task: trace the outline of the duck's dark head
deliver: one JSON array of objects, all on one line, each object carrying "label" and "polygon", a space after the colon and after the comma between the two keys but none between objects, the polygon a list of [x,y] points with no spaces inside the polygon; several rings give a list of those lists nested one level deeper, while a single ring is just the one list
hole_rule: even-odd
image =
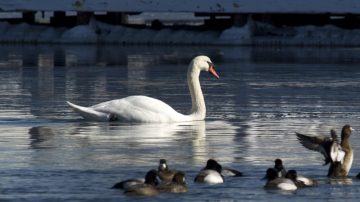
[{"label": "duck's dark head", "polygon": [[157,177],[157,171],[153,169],[149,171],[148,171],[145,177],[145,184],[156,185],[160,184],[159,183]]},{"label": "duck's dark head", "polygon": [[160,159],[158,169],[160,171],[164,170],[168,170],[168,168],[167,163],[165,159]]},{"label": "duck's dark head", "polygon": [[181,171],[180,171],[176,173],[173,178],[172,181],[180,184],[186,184],[185,175],[185,173]]},{"label": "duck's dark head", "polygon": [[297,182],[297,172],[294,170],[289,170],[286,175],[285,178],[291,179],[291,180],[295,182],[296,180]]},{"label": "duck's dark head", "polygon": [[273,168],[268,168],[266,172],[266,174],[264,178],[262,179],[267,179],[269,181],[276,179],[278,176],[278,172]]},{"label": "duck's dark head", "polygon": [[217,161],[213,159],[209,159],[207,162],[206,167],[204,168],[214,170],[220,173],[221,173],[222,169],[222,167]]},{"label": "duck's dark head", "polygon": [[347,124],[348,125],[343,126],[342,131],[341,137],[342,141],[345,139],[349,138],[351,135],[352,131],[354,131],[354,130],[351,126]]},{"label": "duck's dark head", "polygon": [[283,163],[281,159],[275,159],[274,163],[275,161],[275,165],[274,168],[278,170],[282,170],[284,167],[283,168]]}]

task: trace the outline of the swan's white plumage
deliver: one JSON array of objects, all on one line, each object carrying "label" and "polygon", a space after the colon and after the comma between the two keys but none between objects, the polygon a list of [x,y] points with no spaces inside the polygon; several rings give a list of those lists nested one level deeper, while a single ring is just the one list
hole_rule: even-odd
[{"label": "swan's white plumage", "polygon": [[206,110],[205,103],[199,80],[200,71],[207,71],[214,75],[217,78],[219,78],[213,67],[211,60],[206,56],[196,56],[191,62],[189,66],[187,75],[189,88],[192,100],[192,107],[190,115],[186,115],[179,113],[167,104],[160,100],[142,95],[132,96],[120,99],[112,100],[88,107],[84,107],[76,105],[70,102],[67,102],[77,113],[87,119],[97,121],[104,121],[115,120],[125,122],[157,123],[172,122],[179,122],[203,120],[205,118]]},{"label": "swan's white plumage", "polygon": [[167,104],[160,100],[145,96],[137,95],[139,96],[131,96],[121,99],[113,100],[101,103],[90,107],[93,110],[107,114],[117,115],[118,121],[130,122],[134,121],[141,122],[172,122],[178,120],[187,121],[187,117],[177,112]]},{"label": "swan's white plumage", "polygon": [[74,104],[68,101],[67,102],[73,109],[76,112],[80,115],[87,119],[98,121],[105,121],[109,120],[109,118],[108,114],[101,112],[99,112],[95,110],[90,107],[84,107],[77,105]]}]

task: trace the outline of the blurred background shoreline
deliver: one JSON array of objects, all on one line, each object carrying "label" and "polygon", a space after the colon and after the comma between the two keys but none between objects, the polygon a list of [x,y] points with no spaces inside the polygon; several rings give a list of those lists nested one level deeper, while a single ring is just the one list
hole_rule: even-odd
[{"label": "blurred background shoreline", "polygon": [[9,3],[0,3],[0,43],[61,44],[90,44],[173,45],[224,45],[249,46],[360,46],[360,40],[360,6],[360,2],[354,0],[336,1],[315,0],[309,5],[299,0],[295,0],[290,2],[282,0],[257,0],[253,1],[243,0],[228,0],[220,2],[212,0],[206,2],[176,1],[169,3],[163,0],[149,1],[115,1],[107,0],[102,3],[95,1],[70,0],[58,2],[53,1],[35,0],[28,1],[21,0]]}]

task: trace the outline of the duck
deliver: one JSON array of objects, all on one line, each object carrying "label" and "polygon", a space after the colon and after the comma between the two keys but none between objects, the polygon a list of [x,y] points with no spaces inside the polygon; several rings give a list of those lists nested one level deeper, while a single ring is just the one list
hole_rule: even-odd
[{"label": "duck", "polygon": [[159,184],[159,182],[157,178],[157,172],[153,169],[146,173],[145,178],[133,178],[122,181],[117,183],[112,186],[113,189],[126,189],[130,187],[143,184],[147,184],[155,186]]},{"label": "duck", "polygon": [[221,175],[222,167],[217,161],[213,159],[209,159],[207,162],[206,166],[198,173],[194,179],[194,182],[199,183],[216,184],[223,183],[224,181],[224,177]]},{"label": "duck", "polygon": [[[130,187],[133,186],[141,184],[144,184],[145,182],[145,178],[131,178],[133,179],[128,179],[117,183],[112,186],[113,189],[125,189]],[[154,183],[157,184],[159,183]]]},{"label": "duck", "polygon": [[278,177],[285,177],[287,173],[287,172],[284,166],[283,165],[283,161],[280,159],[275,159],[274,162],[275,163],[274,168],[278,173]]},{"label": "duck", "polygon": [[172,170],[170,170],[167,163],[166,159],[160,159],[158,169],[158,174],[159,178],[163,181],[166,181],[171,182],[173,178],[177,172],[178,171]]},{"label": "duck", "polygon": [[[145,182],[141,184],[142,183],[132,185],[130,186],[123,186],[124,188],[124,194],[134,196],[138,195],[139,196],[154,196],[159,194],[159,192],[156,188],[156,185],[158,185],[157,176],[157,171],[153,169],[149,171],[148,171],[145,177]],[[112,187],[120,187],[121,182],[116,184]],[[119,186],[115,186],[118,184],[119,184]]]},{"label": "duck", "polygon": [[298,188],[307,187],[311,187],[319,185],[317,184],[319,183],[315,180],[301,175],[298,175],[296,170],[290,170],[286,173],[285,178],[287,178],[293,180],[293,181]]},{"label": "duck", "polygon": [[115,121],[124,122],[147,123],[161,123],[178,122],[197,121],[204,120],[206,116],[206,106],[199,79],[200,73],[203,71],[208,72],[216,78],[220,79],[216,71],[213,63],[209,57],[204,55],[200,55],[192,59],[187,70],[187,81],[190,93],[192,106],[190,114],[181,114],[164,102],[158,99],[142,95],[129,96],[121,99],[117,99],[104,102],[88,107],[80,106],[67,101],[67,104],[77,113],[84,118],[93,121]]},{"label": "duck", "polygon": [[268,180],[264,186],[265,189],[274,189],[288,191],[294,191],[298,189],[298,188],[293,180],[295,178],[288,179],[290,178],[278,177],[278,172],[276,169],[272,168],[268,168],[266,172],[266,174],[264,178]]},{"label": "duck", "polygon": [[170,182],[162,183],[157,186],[157,190],[158,190],[161,192],[181,193],[187,192],[188,190],[187,183],[186,185],[185,173],[181,171],[178,171],[173,177],[172,181]]},{"label": "duck", "polygon": [[323,154],[325,163],[324,165],[330,164],[327,176],[330,177],[347,177],[351,168],[353,161],[353,150],[350,143],[350,137],[354,129],[349,125],[347,124],[343,126],[341,134],[341,142],[339,143],[335,130],[331,130],[331,137],[319,136],[313,136],[296,133],[298,139],[303,146],[311,150],[315,150]]},{"label": "duck", "polygon": [[243,176],[243,173],[242,172],[231,168],[225,167],[223,167],[221,173],[222,176],[227,177],[239,177]]},{"label": "duck", "polygon": [[284,164],[283,166],[283,161],[280,159],[275,159],[274,164],[275,162],[274,168],[278,173],[278,177],[283,177],[291,179],[292,179],[294,175],[295,177],[294,181],[299,183],[296,185],[300,185],[300,187],[306,187],[317,186],[318,184],[318,182],[316,180],[300,175],[295,171],[297,170],[292,170],[286,171]]}]

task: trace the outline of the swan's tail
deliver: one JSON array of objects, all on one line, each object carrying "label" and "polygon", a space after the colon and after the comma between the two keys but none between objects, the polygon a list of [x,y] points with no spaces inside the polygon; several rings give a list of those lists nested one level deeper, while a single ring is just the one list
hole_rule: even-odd
[{"label": "swan's tail", "polygon": [[67,100],[67,104],[72,107],[74,111],[86,119],[97,121],[108,121],[109,117],[109,115],[103,112],[101,112],[97,111],[90,107],[85,107],[74,104],[68,101]]}]

